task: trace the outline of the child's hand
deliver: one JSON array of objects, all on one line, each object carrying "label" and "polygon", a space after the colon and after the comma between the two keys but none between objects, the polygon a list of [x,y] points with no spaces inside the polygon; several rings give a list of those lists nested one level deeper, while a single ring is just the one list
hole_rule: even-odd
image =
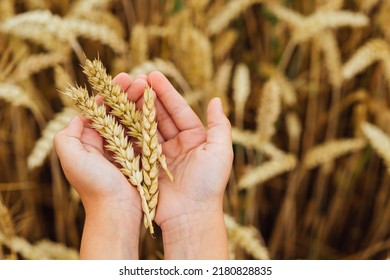
[{"label": "child's hand", "polygon": [[[89,127],[89,120],[76,116],[64,129],[57,133],[54,140],[56,150],[61,162],[66,177],[79,194],[85,208],[86,218],[81,249],[81,258],[138,258],[138,244],[139,232],[142,214],[139,195],[137,191],[113,163],[109,154],[105,149],[103,139],[95,130]],[[140,88],[138,80],[131,83],[121,84],[123,90],[143,92],[144,88],[143,81]]]},{"label": "child's hand", "polygon": [[[222,200],[230,173],[233,157],[230,123],[223,112],[221,103],[219,99],[212,99],[208,108],[208,124],[206,129],[194,112],[166,78],[159,72],[153,72],[147,76],[147,80],[156,93],[156,109],[160,142],[167,160],[168,167],[174,177],[174,183],[171,182],[162,169],[160,169],[159,198],[155,220],[161,227],[163,234],[165,258],[171,258],[182,259],[187,258],[196,259],[227,258],[227,248],[226,231],[223,218]],[[131,100],[140,102],[142,95],[128,94]],[[126,77],[122,75],[121,81],[125,83]]]}]

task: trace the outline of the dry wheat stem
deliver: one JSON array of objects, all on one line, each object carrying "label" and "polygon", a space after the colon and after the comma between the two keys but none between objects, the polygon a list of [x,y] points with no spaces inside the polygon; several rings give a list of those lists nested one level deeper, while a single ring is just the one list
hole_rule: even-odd
[{"label": "dry wheat stem", "polygon": [[[149,209],[149,214],[151,219],[154,220],[158,199],[159,190],[158,189],[158,180],[159,170],[158,166],[159,150],[159,146],[157,130],[156,114],[154,102],[154,94],[152,89],[149,87],[144,90],[144,97],[141,123],[142,127],[142,155],[141,159],[143,176],[143,184],[145,192],[148,192],[149,196],[147,198]],[[145,217],[144,220],[146,226],[147,220]]]},{"label": "dry wheat stem", "polygon": [[[100,60],[91,61],[87,59],[84,68],[84,72],[88,77],[88,79],[94,89],[98,91],[104,98],[104,102],[113,109],[109,112],[119,118],[124,125],[129,129],[129,135],[137,139],[139,145],[142,147],[142,137],[141,113],[136,108],[135,103],[128,100],[127,93],[122,92],[118,84],[114,85],[112,81],[112,77],[108,75],[105,68]],[[163,154],[161,144],[159,144],[159,149],[158,160],[171,181],[173,181],[173,177],[166,164],[165,156]]]},{"label": "dry wheat stem", "polygon": [[73,100],[76,106],[81,109],[85,117],[92,120],[91,126],[98,131],[101,136],[107,141],[106,148],[114,153],[114,158],[121,166],[121,171],[129,180],[132,185],[136,186],[139,193],[140,192],[142,209],[147,220],[147,225],[152,235],[154,232],[152,221],[149,214],[149,209],[142,184],[143,177],[142,173],[139,169],[139,156],[135,157],[133,148],[131,142],[129,142],[123,127],[117,122],[113,116],[106,113],[106,107],[103,105],[98,105],[95,99],[89,96],[87,91],[85,88],[69,86],[64,93],[72,100]]}]

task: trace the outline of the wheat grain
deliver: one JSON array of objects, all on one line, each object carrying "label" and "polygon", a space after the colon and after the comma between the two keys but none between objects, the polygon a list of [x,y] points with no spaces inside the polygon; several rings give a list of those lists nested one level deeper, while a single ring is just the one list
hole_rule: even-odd
[{"label": "wheat grain", "polygon": [[263,183],[268,180],[276,176],[286,172],[290,171],[296,167],[297,161],[296,157],[293,155],[285,155],[284,157],[273,159],[262,164],[249,170],[246,174],[241,177],[238,183],[239,188],[243,189],[247,189]]},{"label": "wheat grain", "polygon": [[53,147],[53,141],[55,134],[65,126],[78,112],[74,109],[69,107],[65,107],[62,111],[56,114],[53,118],[47,125],[45,129],[43,130],[41,138],[36,141],[33,149],[27,159],[27,163],[28,169],[32,170],[33,169],[41,166]]},{"label": "wheat grain", "polygon": [[304,157],[303,162],[303,166],[308,169],[314,168],[327,163],[336,159],[349,153],[358,151],[365,147],[366,143],[363,139],[339,139],[337,140],[332,140],[325,143],[317,146],[308,151]]},{"label": "wheat grain", "polygon": [[[159,191],[158,188],[158,177],[159,173],[158,164],[159,152],[158,147],[159,145],[157,131],[156,113],[155,111],[153,90],[149,87],[144,90],[144,97],[141,123],[142,129],[142,157],[141,157],[143,177],[144,189],[149,194],[148,198],[149,214],[151,219],[154,220],[158,198]],[[144,217],[144,224],[147,225],[147,219]]]},{"label": "wheat grain", "polygon": [[83,88],[70,86],[65,93],[70,99],[74,101],[76,106],[81,109],[86,118],[93,120],[91,126],[98,131],[101,136],[107,141],[106,148],[114,153],[114,160],[121,165],[121,172],[129,179],[130,183],[136,186],[141,198],[142,209],[147,220],[147,224],[152,235],[154,230],[149,214],[149,210],[146,195],[142,186],[142,173],[139,169],[139,156],[135,157],[133,148],[127,137],[125,135],[124,128],[116,121],[114,117],[106,113],[106,107],[103,105],[98,105],[95,99],[88,96],[87,90]]},{"label": "wheat grain", "polygon": [[390,171],[390,139],[388,135],[384,133],[381,129],[374,125],[366,122],[361,125],[361,128],[364,135],[368,140],[370,144],[381,158],[383,159],[387,167],[389,173]]},{"label": "wheat grain", "polygon": [[264,244],[263,238],[260,233],[254,227],[250,226],[244,226],[240,225],[235,221],[233,217],[229,216],[228,214],[224,214],[224,218],[227,230],[228,236],[229,241],[238,246],[242,248],[248,253],[252,255],[255,259],[262,260],[269,260],[270,258],[268,250]]},{"label": "wheat grain", "polygon": [[236,126],[243,127],[245,107],[245,104],[250,94],[250,75],[248,67],[244,64],[239,64],[236,68],[234,75],[233,82],[233,100],[235,104]]},{"label": "wheat grain", "polygon": [[271,79],[265,84],[263,89],[260,106],[258,110],[257,119],[257,131],[259,138],[262,142],[266,142],[271,139],[275,132],[275,124],[281,112],[280,87],[275,79]]}]

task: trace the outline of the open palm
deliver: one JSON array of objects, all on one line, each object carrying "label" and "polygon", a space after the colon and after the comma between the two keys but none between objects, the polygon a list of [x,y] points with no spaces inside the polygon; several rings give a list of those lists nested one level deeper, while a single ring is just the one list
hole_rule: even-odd
[{"label": "open palm", "polygon": [[[220,100],[214,99],[210,102],[208,110],[208,128],[205,128],[201,121],[184,99],[174,88],[164,75],[156,71],[144,77],[146,86],[151,85],[156,94],[156,117],[158,122],[159,138],[170,170],[175,179],[172,183],[162,169],[159,184],[159,198],[155,220],[161,227],[164,222],[169,221],[204,211],[222,210],[222,198],[230,173],[233,156],[231,141],[231,133],[230,124],[223,112]],[[134,92],[128,96],[133,101],[142,101],[142,95]],[[118,80],[120,84],[126,84],[126,77],[122,76]]]}]

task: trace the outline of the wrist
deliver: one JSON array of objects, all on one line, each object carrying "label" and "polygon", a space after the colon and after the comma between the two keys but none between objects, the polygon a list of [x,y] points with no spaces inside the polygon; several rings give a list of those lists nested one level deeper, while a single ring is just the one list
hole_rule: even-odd
[{"label": "wrist", "polygon": [[222,209],[212,211],[184,214],[168,220],[161,224],[161,228],[163,236],[164,250],[166,259],[225,259],[228,257],[227,244],[227,236],[223,213]]},{"label": "wrist", "polygon": [[92,205],[90,204],[85,209],[86,216],[80,252],[81,259],[138,259],[138,247],[142,214],[139,208],[132,206],[123,207],[118,204],[114,205],[109,201],[100,201]]}]

